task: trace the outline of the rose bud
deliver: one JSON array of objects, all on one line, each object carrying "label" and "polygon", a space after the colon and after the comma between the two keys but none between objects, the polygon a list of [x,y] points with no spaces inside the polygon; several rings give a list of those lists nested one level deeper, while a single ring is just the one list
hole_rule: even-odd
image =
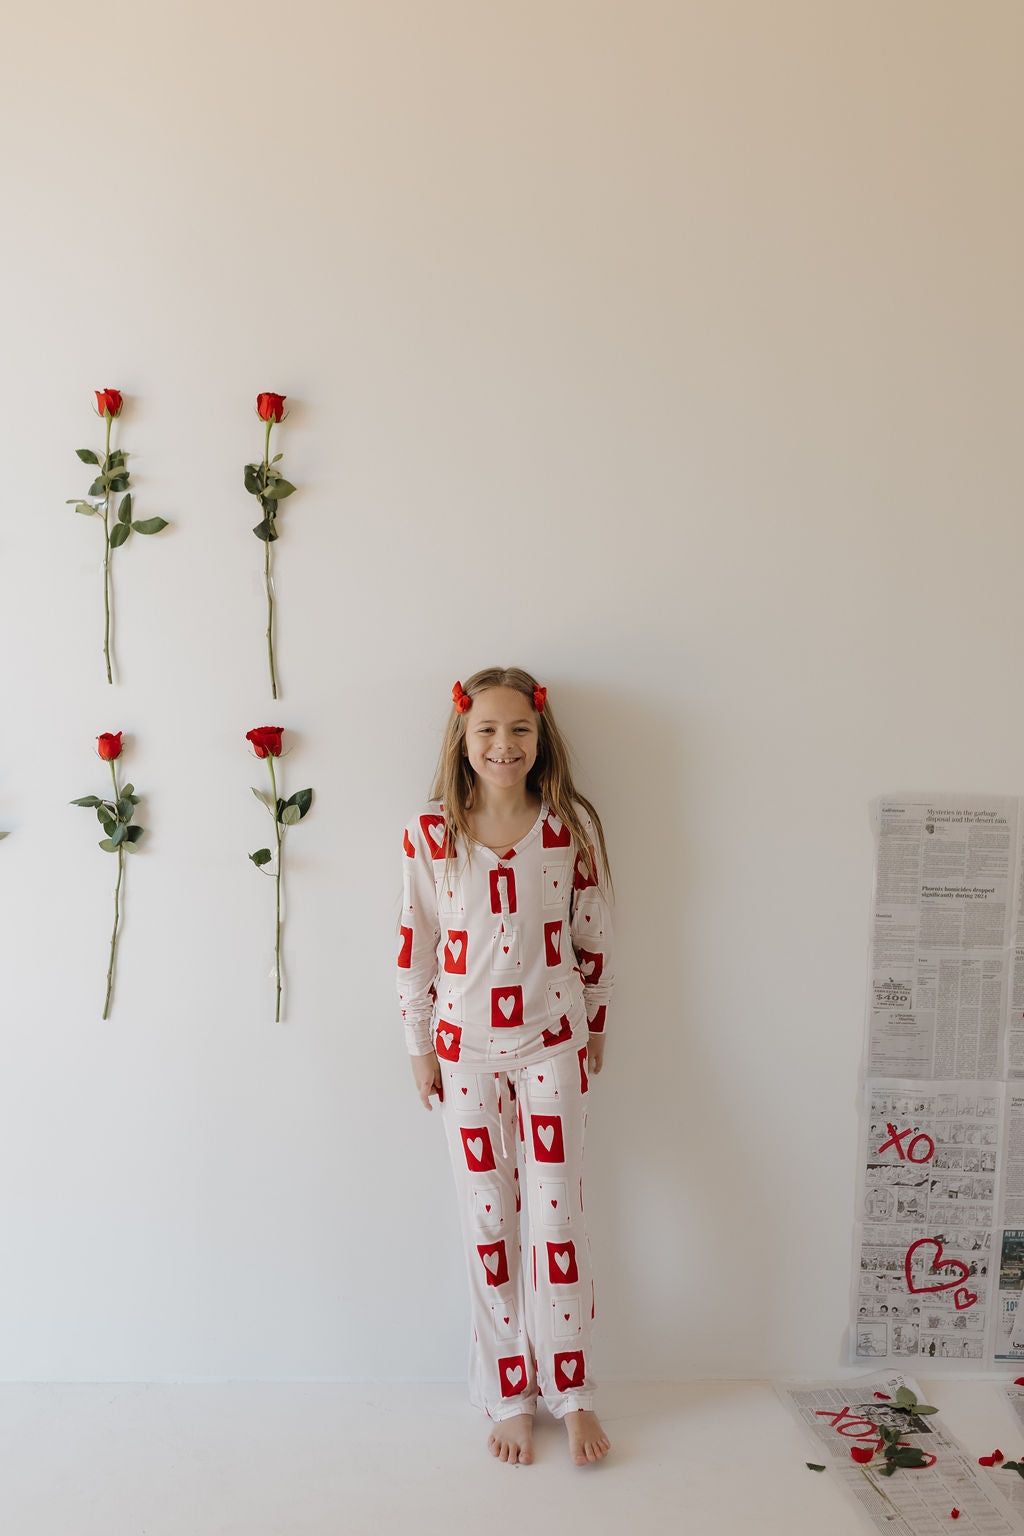
[{"label": "rose bud", "polygon": [[112,418],[118,417],[121,412],[123,404],[123,396],[118,390],[105,389],[95,392],[96,396],[98,413],[102,416],[108,415]]},{"label": "rose bud", "polygon": [[257,413],[262,420],[278,423],[282,420],[284,402],[287,397],[276,393],[263,392],[257,396]]},{"label": "rose bud", "polygon": [[122,738],[123,732],[116,733],[104,733],[97,738],[98,746],[98,752],[101,758],[107,761],[115,760],[122,752]]},{"label": "rose bud", "polygon": [[262,759],[268,756],[277,757],[281,754],[283,727],[268,727],[253,728],[246,733],[246,740],[252,744],[256,756]]}]

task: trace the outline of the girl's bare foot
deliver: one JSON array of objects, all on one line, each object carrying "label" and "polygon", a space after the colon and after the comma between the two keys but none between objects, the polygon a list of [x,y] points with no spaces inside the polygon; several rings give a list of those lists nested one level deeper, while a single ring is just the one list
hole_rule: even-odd
[{"label": "girl's bare foot", "polygon": [[571,1456],[574,1464],[581,1466],[605,1458],[610,1448],[610,1442],[594,1412],[587,1410],[577,1410],[565,1413],[564,1420],[567,1429]]},{"label": "girl's bare foot", "polygon": [[533,1414],[521,1414],[499,1421],[494,1427],[487,1443],[492,1455],[500,1460],[513,1464],[528,1464],[533,1462]]}]

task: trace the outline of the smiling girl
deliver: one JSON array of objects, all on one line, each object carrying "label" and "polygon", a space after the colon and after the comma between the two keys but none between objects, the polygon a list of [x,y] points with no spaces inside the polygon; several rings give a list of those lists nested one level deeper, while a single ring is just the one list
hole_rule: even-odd
[{"label": "smiling girl", "polygon": [[[583,1213],[582,1162],[590,1079],[603,1065],[605,1015],[613,984],[610,963],[610,885],[604,835],[597,811],[573,786],[569,753],[542,688],[523,669],[490,668],[456,684],[431,804],[405,828],[403,902],[398,984],[415,1084],[426,1109],[435,1094],[441,1103],[465,1242],[472,1310],[470,1396],[493,1422],[488,1447],[502,1461],[527,1464],[533,1460],[532,1426],[538,1395],[567,1427],[571,1457],[578,1466],[603,1459],[610,1445],[593,1410],[596,1390],[589,1363],[595,1293]],[[530,1223],[525,1263],[519,1213],[523,1189]]]}]

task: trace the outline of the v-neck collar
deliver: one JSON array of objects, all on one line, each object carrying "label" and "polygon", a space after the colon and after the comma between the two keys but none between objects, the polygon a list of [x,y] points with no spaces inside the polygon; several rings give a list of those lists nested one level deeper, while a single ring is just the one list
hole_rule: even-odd
[{"label": "v-neck collar", "polygon": [[549,809],[546,803],[542,801],[537,819],[528,832],[505,852],[500,853],[475,839],[471,839],[474,845],[499,863],[504,862],[519,855],[520,851],[538,835],[542,824],[549,813]]}]

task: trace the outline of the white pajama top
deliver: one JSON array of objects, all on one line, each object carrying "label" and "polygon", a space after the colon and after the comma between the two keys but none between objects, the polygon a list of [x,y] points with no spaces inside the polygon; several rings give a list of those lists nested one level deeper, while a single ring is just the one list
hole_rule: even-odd
[{"label": "white pajama top", "polygon": [[[481,843],[457,850],[445,875],[447,848],[441,802],[433,802],[406,826],[403,843],[403,901],[398,960],[398,985],[408,1049],[413,1056],[431,1052],[465,1070],[537,1065],[554,1051],[584,1046],[589,1032],[603,1032],[607,1005],[612,992],[610,903],[583,859],[574,857],[568,828],[544,804],[532,829],[500,857]],[[577,807],[600,875],[604,877],[593,823],[582,807]]]}]

